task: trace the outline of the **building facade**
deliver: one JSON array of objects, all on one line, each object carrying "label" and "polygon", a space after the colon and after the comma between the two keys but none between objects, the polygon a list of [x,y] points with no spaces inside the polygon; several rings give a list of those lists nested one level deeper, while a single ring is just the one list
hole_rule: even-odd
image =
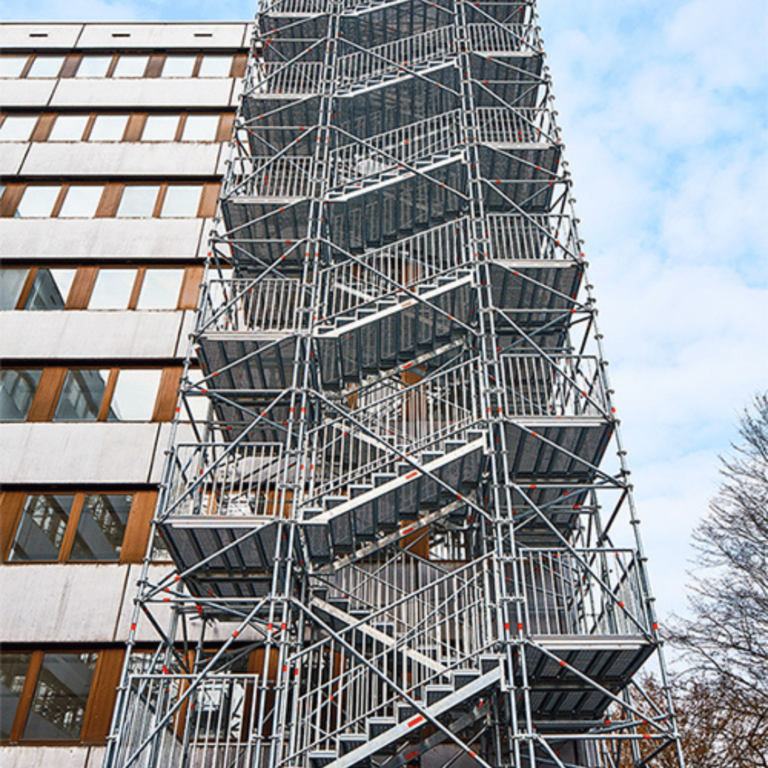
[{"label": "building facade", "polygon": [[[34,605],[4,601],[3,704],[6,754],[20,761],[74,755],[75,765],[300,768],[485,766],[605,768],[682,763],[647,569],[567,169],[534,2],[386,0],[278,0],[260,5],[254,30],[238,25],[8,27],[20,54],[4,54],[20,102],[1,123],[18,154],[2,202],[8,312],[2,399],[8,484],[3,496],[4,594],[40,593]],[[660,674],[666,696],[650,703],[636,674],[651,667]]]},{"label": "building facade", "polygon": [[2,287],[0,314],[0,459],[2,558],[0,569],[1,712],[0,763],[10,767],[92,768],[101,764],[130,623],[132,597],[146,547],[206,252],[246,59],[250,26],[241,24],[6,24],[0,26],[0,173],[2,177],[0,240]]}]

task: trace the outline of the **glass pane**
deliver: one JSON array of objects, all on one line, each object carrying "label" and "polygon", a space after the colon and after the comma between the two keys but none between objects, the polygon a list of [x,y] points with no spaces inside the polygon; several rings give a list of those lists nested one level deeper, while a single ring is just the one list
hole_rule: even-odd
[{"label": "glass pane", "polygon": [[89,118],[87,115],[73,115],[61,116],[61,115],[56,118],[49,136],[48,141],[81,141]]},{"label": "glass pane", "polygon": [[53,421],[96,421],[106,386],[109,370],[89,369],[71,369],[67,374],[64,386],[54,416]]},{"label": "glass pane", "polygon": [[127,125],[128,119],[128,115],[100,115],[96,117],[89,136],[89,141],[118,141],[122,140]]},{"label": "glass pane", "polygon": [[145,274],[137,307],[139,309],[173,309],[177,308],[184,273],[184,269],[153,269],[149,268]]},{"label": "glass pane", "polygon": [[230,76],[232,57],[228,55],[205,55],[202,60],[201,66],[198,75],[200,77],[214,77],[225,78]]},{"label": "glass pane", "polygon": [[109,421],[149,421],[153,414],[162,371],[158,369],[152,370],[141,369],[139,370],[121,370],[118,375],[117,383],[108,418]]},{"label": "glass pane", "polygon": [[7,369],[0,371],[0,422],[22,422],[26,420],[35,393],[41,376],[41,369]]},{"label": "glass pane", "polygon": [[53,78],[58,77],[59,72],[64,61],[65,57],[61,55],[42,55],[35,58],[27,75],[30,78]]},{"label": "glass pane", "polygon": [[196,217],[199,206],[202,187],[198,185],[181,185],[177,186],[171,185],[167,189],[161,213],[161,217]]},{"label": "glass pane", "polygon": [[58,215],[60,217],[68,217],[91,218],[95,216],[104,188],[103,186],[85,186],[75,185],[69,187],[61,209]]},{"label": "glass pane", "polygon": [[37,273],[29,296],[26,302],[25,309],[30,310],[60,310],[64,308],[72,282],[76,273],[76,269],[54,269],[40,268]]},{"label": "glass pane", "polygon": [[31,657],[30,653],[2,653],[0,657],[0,739],[8,739],[20,696],[26,677]]},{"label": "glass pane", "polygon": [[107,561],[115,561],[119,559],[133,495],[113,494],[86,495],[77,530],[76,537],[70,558],[74,561],[90,560]]},{"label": "glass pane", "polygon": [[19,78],[28,59],[27,55],[12,56],[4,56],[0,57],[0,77],[5,78]]},{"label": "glass pane", "polygon": [[81,78],[102,78],[106,76],[113,56],[105,55],[85,55],[81,61],[76,72],[76,77]]},{"label": "glass pane", "polygon": [[28,186],[25,191],[15,213],[15,217],[49,217],[52,211],[60,190],[60,186]]},{"label": "glass pane", "polygon": [[0,140],[5,141],[28,141],[37,122],[37,117],[33,116],[25,116],[7,115],[0,128]]},{"label": "glass pane", "polygon": [[0,310],[11,310],[15,309],[18,300],[29,270],[26,268],[9,268],[5,269],[0,269]]},{"label": "glass pane", "polygon": [[137,186],[126,186],[123,192],[117,212],[117,217],[151,217],[153,213],[157,196],[159,190],[159,186],[142,185]]},{"label": "glass pane", "polygon": [[219,115],[188,115],[185,124],[182,136],[182,141],[214,141],[218,132],[219,120]]},{"label": "glass pane", "polygon": [[191,77],[196,60],[196,55],[168,55],[165,61],[162,72],[162,77]]},{"label": "glass pane", "polygon": [[98,655],[94,653],[75,654],[71,653],[45,653],[41,669],[23,736],[26,739],[78,739],[84,718],[88,695]]},{"label": "glass pane", "polygon": [[135,281],[136,269],[103,269],[99,270],[88,306],[89,309],[127,309]]},{"label": "glass pane", "polygon": [[114,71],[112,77],[119,77],[132,78],[143,77],[148,61],[148,56],[144,55],[121,55],[118,60]]},{"label": "glass pane", "polygon": [[9,561],[56,561],[58,556],[74,500],[74,495],[67,494],[63,495],[28,495],[9,557]]},{"label": "glass pane", "polygon": [[173,141],[175,138],[179,119],[179,115],[150,115],[146,120],[142,135],[142,141]]}]

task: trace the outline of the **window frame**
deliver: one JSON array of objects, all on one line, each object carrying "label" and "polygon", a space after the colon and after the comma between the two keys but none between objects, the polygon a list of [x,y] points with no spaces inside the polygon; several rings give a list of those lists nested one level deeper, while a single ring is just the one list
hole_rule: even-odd
[{"label": "window frame", "polygon": [[[146,490],[116,489],[110,486],[100,488],[73,489],[53,488],[25,491],[5,491],[0,494],[0,507],[3,511],[0,521],[0,562],[7,566],[20,567],[27,565],[56,563],[76,566],[94,564],[140,564],[145,556],[151,531],[151,523],[157,502],[158,490]],[[133,495],[118,560],[70,560],[86,496],[90,495]],[[48,494],[73,495],[72,505],[56,560],[9,560],[27,500],[31,496]]]},{"label": "window frame", "polygon": [[[0,745],[53,746],[101,745],[106,743],[117,694],[125,652],[123,648],[84,647],[64,648],[53,646],[43,649],[25,649],[3,650],[3,655],[28,653],[31,658],[13,718],[9,738],[0,740]],[[82,725],[78,739],[34,739],[24,738],[23,734],[31,709],[46,653],[51,654],[77,654],[97,653],[97,658],[90,684]]]}]

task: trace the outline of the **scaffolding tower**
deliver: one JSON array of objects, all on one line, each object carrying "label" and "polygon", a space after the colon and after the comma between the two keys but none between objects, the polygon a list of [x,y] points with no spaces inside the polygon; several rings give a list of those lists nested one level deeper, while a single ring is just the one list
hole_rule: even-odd
[{"label": "scaffolding tower", "polygon": [[[682,760],[635,509],[592,298],[533,0],[266,0],[257,15],[249,65],[154,524],[156,553],[163,546],[175,565],[170,572],[147,558],[137,594],[130,643],[105,763],[106,768],[319,768],[426,766],[537,768],[637,768]],[[662,681],[663,701],[647,696],[636,673],[653,659]],[[141,623],[158,633],[152,649],[138,641]]]}]

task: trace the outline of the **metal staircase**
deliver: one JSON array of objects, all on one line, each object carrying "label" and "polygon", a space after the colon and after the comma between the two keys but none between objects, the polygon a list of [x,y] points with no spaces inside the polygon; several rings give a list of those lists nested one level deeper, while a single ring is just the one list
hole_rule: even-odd
[{"label": "metal staircase", "polygon": [[[437,766],[608,768],[659,765],[660,755],[680,754],[670,696],[650,721],[637,710],[637,673],[650,659],[666,675],[629,478],[582,250],[533,2],[276,0],[262,4],[192,341],[155,522],[156,541],[174,562],[169,574],[147,560],[139,588],[129,654],[105,763],[108,768],[287,768]],[[136,640],[141,623],[156,629],[160,640],[152,652]]]}]

